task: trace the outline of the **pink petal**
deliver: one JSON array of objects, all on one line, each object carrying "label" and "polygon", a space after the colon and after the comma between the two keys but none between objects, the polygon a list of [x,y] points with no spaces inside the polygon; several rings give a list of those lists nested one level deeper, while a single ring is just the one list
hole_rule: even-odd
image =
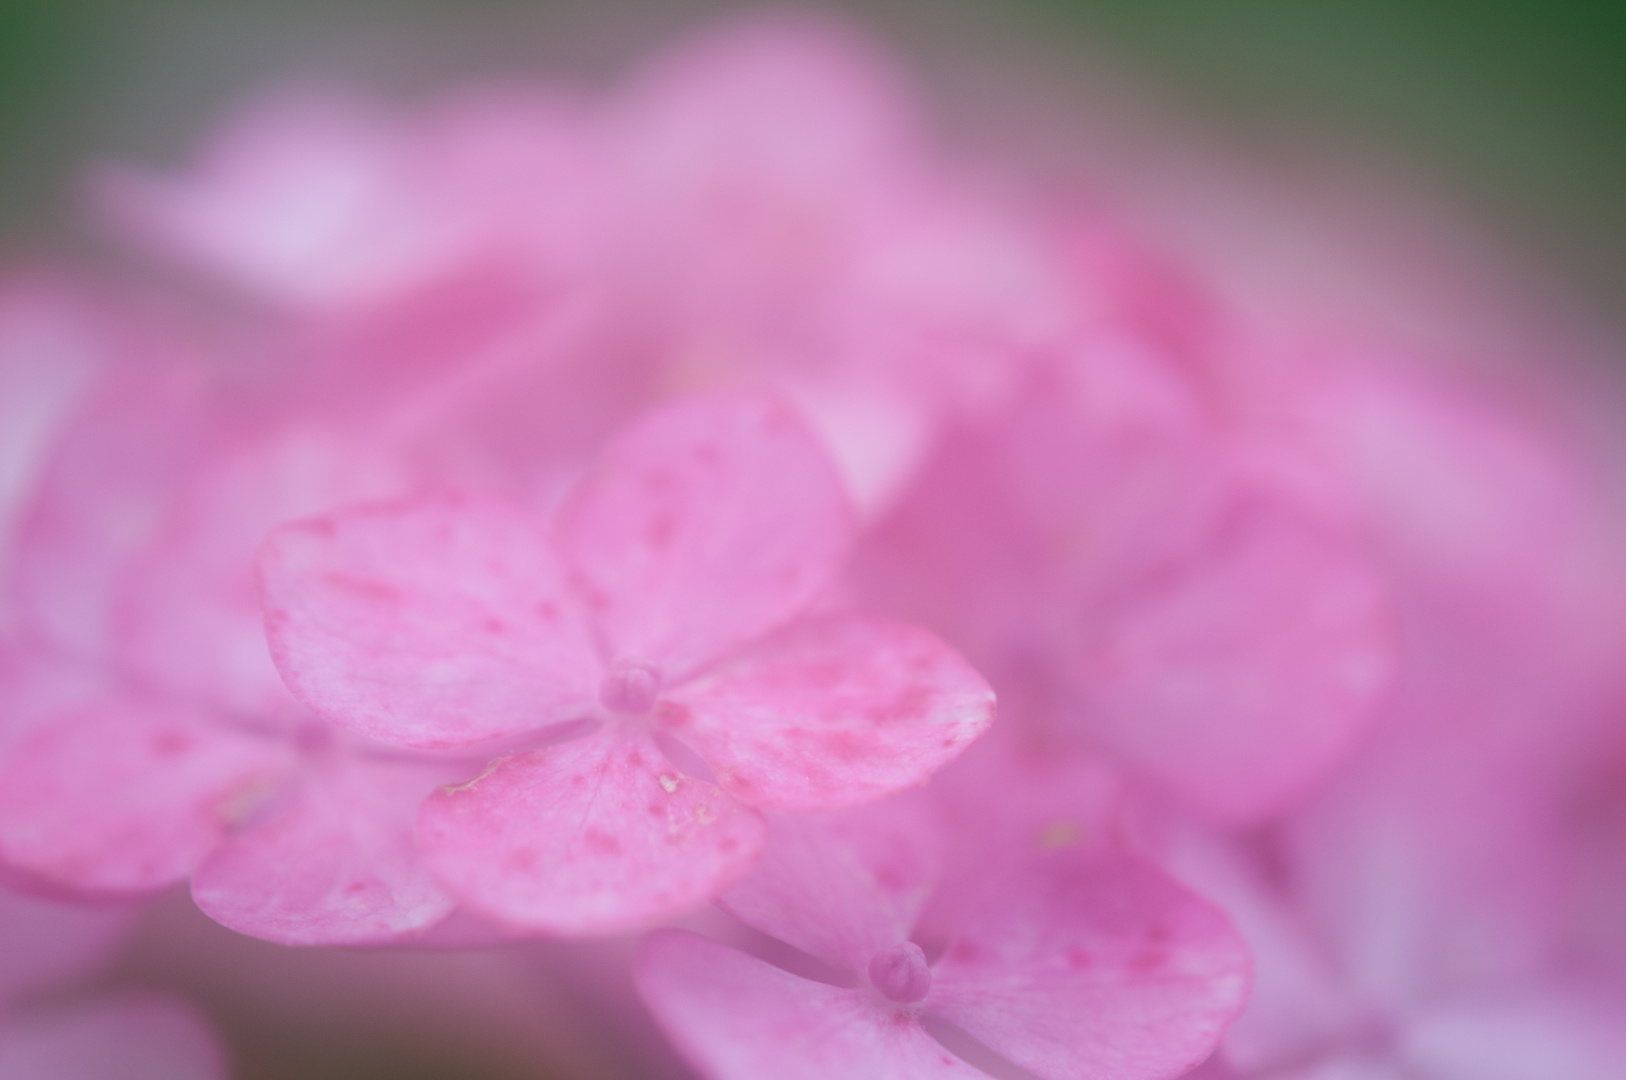
[{"label": "pink petal", "polygon": [[160,889],[183,878],[281,783],[291,764],[279,744],[111,698],[43,722],[9,750],[0,764],[0,861],[56,884],[97,893],[133,893]]},{"label": "pink petal", "polygon": [[543,536],[525,517],[494,502],[449,497],[420,498],[356,508],[279,528],[267,542],[260,559],[268,635],[273,656],[292,690],[326,718],[350,729],[391,744],[448,748],[518,734],[590,714],[597,698],[598,666],[586,628]]},{"label": "pink petal", "polygon": [[1246,940],[1255,963],[1251,994],[1242,1015],[1226,1030],[1221,1055],[1230,1064],[1250,1076],[1286,1062],[1310,1060],[1320,1050],[1341,1040],[1361,1018],[1362,1006],[1342,983],[1302,916],[1280,889],[1272,889],[1259,867],[1250,864],[1241,845],[1226,845],[1215,837],[1183,836],[1164,862],[1182,882],[1223,908]]},{"label": "pink petal", "polygon": [[761,852],[765,829],[761,818],[712,785],[685,775],[667,763],[650,736],[609,725],[592,736],[499,760],[467,784],[442,788],[424,802],[417,821],[420,847],[431,870],[476,912],[517,927],[562,934],[612,933],[645,926],[701,905],[732,884]]},{"label": "pink petal", "polygon": [[118,354],[118,345],[106,314],[87,296],[82,296],[45,276],[7,276],[0,280],[0,565],[8,555],[16,514],[36,479],[36,473],[63,420],[96,371]]},{"label": "pink petal", "polygon": [[919,783],[960,753],[994,721],[995,699],[986,682],[957,653],[923,630],[889,620],[860,616],[831,616],[798,620],[669,693],[656,719],[705,758],[726,791],[757,806],[802,811],[833,809],[868,801]]},{"label": "pink petal", "polygon": [[1208,551],[1156,583],[1098,629],[1084,648],[1078,675],[1093,732],[1112,749],[1210,814],[1235,822],[1256,819],[1298,795],[1340,757],[1372,715],[1388,685],[1392,665],[1391,636],[1382,584],[1369,566],[1339,538],[1284,500],[1261,492],[1241,498]]},{"label": "pink petal", "polygon": [[958,925],[960,908],[978,898],[990,877],[1019,869],[1037,854],[1082,846],[1093,849],[1113,842],[1124,830],[1124,785],[1119,772],[1097,757],[1057,752],[1053,742],[1034,738],[1033,729],[1022,725],[1020,712],[1017,722],[999,722],[960,759],[932,780],[931,791],[942,810],[953,840],[944,877],[921,926],[938,939]]},{"label": "pink petal", "polygon": [[204,914],[239,932],[284,944],[351,944],[394,941],[415,937],[445,919],[455,907],[451,896],[432,879],[417,852],[413,831],[418,805],[437,785],[456,775],[456,765],[407,762],[379,762],[337,757],[313,763],[291,804],[272,817],[240,832],[215,849],[194,874],[191,895]]},{"label": "pink petal", "polygon": [[852,1077],[867,1080],[920,1080],[929,1076],[986,1080],[985,1075],[952,1055],[922,1030],[909,1008],[892,1004],[868,989],[846,989],[805,980],[699,936],[679,931],[656,931],[642,942],[634,974],[640,994],[683,1057],[710,1080],[757,1080],[766,1076],[788,1080],[827,1080]]},{"label": "pink petal", "polygon": [[223,1049],[203,1018],[183,1004],[160,997],[109,1002],[16,1019],[0,1028],[0,1075],[10,1080],[224,1080],[229,1072]]},{"label": "pink petal", "polygon": [[366,103],[344,94],[308,91],[265,98],[232,119],[186,174],[172,179],[125,167],[103,167],[92,193],[115,227],[150,247],[214,271],[270,299],[290,305],[350,305],[408,285],[458,252],[460,221],[436,202],[437,162],[417,159],[403,133]]},{"label": "pink petal", "polygon": [[1248,950],[1222,913],[1132,857],[1103,852],[1089,857],[1063,853],[1035,863],[1025,873],[990,884],[986,902],[966,920],[959,937],[937,965],[929,1007],[1012,1061],[1051,1080],[1099,1075],[1130,1080],[1175,1077],[1204,1060],[1243,1005],[1250,980]]},{"label": "pink petal", "polygon": [[766,394],[734,393],[684,401],[652,415],[615,441],[561,510],[560,541],[593,606],[597,623],[614,655],[659,664],[670,682],[727,649],[759,635],[793,615],[827,584],[852,539],[855,520],[838,472],[814,434],[789,406]]},{"label": "pink petal", "polygon": [[[1520,769],[1524,762],[1498,760],[1503,748],[1485,737],[1483,711],[1453,715],[1458,725],[1429,729],[1440,713],[1472,708],[1475,700],[1412,694],[1408,686],[1377,736],[1310,805],[1287,822],[1281,836],[1300,911],[1344,973],[1345,980],[1371,1004],[1402,1016],[1465,992],[1527,980],[1549,962],[1562,919],[1560,847],[1545,805],[1551,794]],[[1494,691],[1503,689],[1495,672],[1483,672],[1479,680]]]},{"label": "pink petal", "polygon": [[911,929],[940,873],[946,839],[933,802],[922,792],[911,792],[856,810],[821,816],[775,816],[770,819],[767,845],[763,857],[742,880],[718,899],[719,905],[748,925],[853,973],[864,973],[874,955],[909,938]]},{"label": "pink petal", "polygon": [[128,362],[111,367],[65,424],[38,477],[33,495],[21,512],[8,584],[21,628],[31,635],[78,656],[107,659],[121,642],[116,622],[118,593],[130,560],[153,544],[174,498],[199,461],[217,449],[204,420],[201,389],[195,376],[170,363],[162,366],[142,363],[140,343],[132,343]]},{"label": "pink petal", "polygon": [[212,446],[208,463],[195,469],[166,514],[164,531],[157,543],[123,573],[118,648],[120,659],[153,682],[242,714],[287,715],[296,708],[268,653],[254,559],[268,531],[282,522],[320,512],[336,505],[395,494],[406,485],[399,468],[371,445],[310,424],[289,424],[261,437]]}]

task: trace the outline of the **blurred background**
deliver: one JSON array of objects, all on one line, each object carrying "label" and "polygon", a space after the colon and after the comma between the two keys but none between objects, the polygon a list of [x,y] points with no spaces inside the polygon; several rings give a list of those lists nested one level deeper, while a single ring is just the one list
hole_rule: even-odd
[{"label": "blurred background", "polygon": [[[1563,290],[1618,326],[1626,317],[1626,3],[1616,0],[1368,0],[1347,4],[1255,0],[854,0],[827,5],[852,12],[887,39],[921,75],[935,103],[976,137],[1009,134],[1012,101],[1040,102],[1060,117],[1104,96],[1146,109],[1257,157],[1285,159],[1331,147],[1364,163],[1387,162],[1548,271]],[[589,84],[608,84],[631,59],[694,23],[751,5],[685,0],[0,0],[0,249],[10,257],[91,249],[93,235],[78,208],[78,179],[87,161],[106,157],[177,163],[224,106],[257,87],[294,77],[340,77],[401,95],[488,73],[552,71]],[[626,1075],[627,1062],[585,1030],[567,979],[544,976],[536,961],[353,953],[300,954],[238,937],[206,923],[177,895],[151,913],[113,982],[164,983],[201,1001],[233,1041],[242,1078],[537,1077],[536,1062],[551,1057],[559,1077]],[[352,999],[378,993],[380,985],[394,986],[358,1028]],[[246,968],[270,975],[252,986],[234,977]]]},{"label": "blurred background", "polygon": [[[875,26],[944,89],[978,67],[1017,69],[1054,88],[1111,77],[1229,139],[1269,149],[1318,140],[1403,162],[1506,240],[1548,263],[1568,290],[1616,318],[1626,305],[1626,5],[1614,0],[1366,0],[1353,4],[1239,0],[849,0],[839,4]],[[340,74],[405,92],[479,71],[549,68],[587,79],[606,78],[628,58],[698,19],[748,5],[690,0],[248,0],[0,0],[0,242],[7,250],[58,248],[75,235],[74,179],[85,159],[98,154],[173,161],[224,101],[289,72]]]}]

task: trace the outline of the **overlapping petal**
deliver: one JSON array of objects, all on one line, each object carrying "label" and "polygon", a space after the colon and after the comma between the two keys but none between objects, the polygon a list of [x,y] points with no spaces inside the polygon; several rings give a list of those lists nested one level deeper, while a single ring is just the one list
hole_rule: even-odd
[{"label": "overlapping petal", "polygon": [[746,924],[852,973],[864,973],[874,955],[907,939],[942,870],[947,840],[936,806],[925,794],[910,792],[860,809],[813,817],[774,815],[770,820],[767,849],[750,873],[718,899],[719,905]]},{"label": "overlapping petal", "polygon": [[742,875],[762,850],[765,828],[761,815],[739,804],[714,785],[684,774],[666,760],[652,737],[633,729],[610,725],[584,738],[498,760],[473,781],[440,789],[422,804],[418,825],[419,844],[430,869],[474,911],[518,928],[558,934],[597,934],[641,928],[704,903]]},{"label": "overlapping petal", "polygon": [[594,619],[612,656],[659,664],[670,683],[720,654],[783,623],[828,584],[852,540],[855,519],[840,477],[815,435],[789,405],[771,395],[742,392],[691,399],[655,413],[615,440],[562,507],[558,524],[561,549],[592,608]]},{"label": "overlapping petal", "polygon": [[597,661],[584,618],[545,536],[522,515],[501,505],[476,499],[427,496],[405,501],[357,508],[280,528],[268,540],[260,561],[269,642],[278,666],[293,691],[329,720],[382,741],[407,746],[450,747],[520,734],[585,716],[597,698]]},{"label": "overlapping petal", "polygon": [[1393,666],[1392,632],[1382,580],[1348,541],[1280,497],[1261,492],[1241,496],[1209,547],[1195,559],[1154,579],[1128,606],[1089,629],[1075,676],[1084,699],[1085,721],[1104,743],[1206,811],[1229,821],[1248,821],[1277,809],[1327,771],[1365,726],[1388,688]]},{"label": "overlapping petal", "polygon": [[968,916],[958,937],[936,967],[929,1007],[1010,1060],[1052,1080],[1095,1074],[1147,1079],[1176,1077],[1204,1059],[1245,1002],[1251,971],[1246,947],[1222,913],[1133,857],[1107,852],[1084,858],[1065,852],[1034,862],[1025,873],[989,889],[985,902]]},{"label": "overlapping petal", "polygon": [[0,861],[51,883],[90,892],[135,893],[156,890],[184,879],[231,830],[241,824],[284,780],[293,765],[287,749],[275,742],[198,720],[171,709],[138,706],[119,697],[81,705],[34,727],[0,759]]},{"label": "overlapping petal", "polygon": [[985,681],[960,656],[926,631],[890,620],[861,616],[827,616],[800,620],[742,650],[669,694],[656,719],[707,759],[725,790],[757,806],[806,812],[854,805],[921,782],[965,748],[993,722],[996,699]]},{"label": "overlapping petal", "polygon": [[337,756],[308,766],[308,774],[279,806],[270,808],[251,826],[217,846],[192,876],[192,895],[199,908],[220,923],[239,932],[284,944],[351,944],[396,941],[425,932],[446,918],[455,907],[451,895],[433,880],[417,851],[414,836],[418,803],[438,784],[457,776],[458,763],[379,761]]},{"label": "overlapping petal", "polygon": [[680,931],[657,931],[642,942],[636,972],[639,992],[685,1057],[715,1080],[748,1080],[768,1076],[797,1080],[825,1080],[832,1077],[863,1077],[878,1080],[923,1080],[933,1077],[985,1080],[985,1075],[948,1052],[918,1025],[911,1009],[888,1002],[870,990],[835,987],[803,979],[704,938]]}]

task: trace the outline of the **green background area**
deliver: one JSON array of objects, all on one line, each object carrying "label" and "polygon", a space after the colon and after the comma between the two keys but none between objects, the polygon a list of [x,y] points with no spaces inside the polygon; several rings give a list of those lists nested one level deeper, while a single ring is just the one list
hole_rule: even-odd
[{"label": "green background area", "polygon": [[[1603,0],[1168,0],[848,0],[908,47],[951,29],[958,48],[996,34],[1006,52],[1026,41],[1064,72],[1070,55],[1108,55],[1210,120],[1254,130],[1287,124],[1352,138],[1428,168],[1482,220],[1556,264],[1576,290],[1616,315],[1626,309],[1626,2]],[[223,101],[292,68],[380,79],[449,77],[495,63],[511,68],[551,65],[605,70],[704,11],[740,5],[693,0],[562,2],[407,0],[0,0],[0,236],[9,246],[59,244],[74,220],[72,182],[80,163],[96,154],[173,156]]]}]

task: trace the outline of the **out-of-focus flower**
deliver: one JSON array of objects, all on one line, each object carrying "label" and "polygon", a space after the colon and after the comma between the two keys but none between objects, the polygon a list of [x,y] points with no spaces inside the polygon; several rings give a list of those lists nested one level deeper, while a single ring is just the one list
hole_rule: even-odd
[{"label": "out-of-focus flower", "polygon": [[682,1051],[711,1077],[732,1080],[774,1071],[793,1078],[848,1074],[981,1076],[928,1035],[921,1019],[942,1018],[1006,1059],[1047,1078],[1102,1073],[1127,1079],[1176,1076],[1204,1058],[1245,997],[1249,963],[1240,941],[1220,914],[1133,857],[1093,844],[1024,859],[1016,871],[982,882],[944,953],[932,963],[909,935],[936,882],[943,843],[929,809],[903,802],[816,820],[777,820],[763,864],[721,899],[724,907],[745,922],[805,951],[829,966],[839,985],[802,978],[700,937],[672,930],[646,938],[637,972],[641,992]]},{"label": "out-of-focus flower", "polygon": [[[1569,338],[1500,310],[1475,319],[1474,287],[1392,223],[1374,231],[1391,262],[1348,257],[1336,233],[1293,262],[1286,218],[1233,206],[1228,171],[1186,159],[1180,187],[1119,174],[1120,202],[1030,199],[937,150],[908,87],[862,37],[808,15],[738,20],[674,46],[600,93],[536,80],[458,91],[408,109],[335,87],[282,90],[234,115],[178,170],[103,167],[92,186],[102,215],[147,254],[187,269],[188,304],[139,306],[112,290],[19,270],[0,293],[0,863],[37,887],[98,895],[147,893],[187,879],[200,908],[232,928],[285,943],[496,943],[526,934],[610,932],[682,919],[721,890],[732,945],[659,929],[636,961],[641,994],[690,1065],[709,1077],[993,1072],[1171,1078],[1220,1046],[1197,1075],[1271,1079],[1546,1080],[1620,1075],[1626,1055],[1604,1021],[1626,992],[1622,939],[1599,915],[1622,897],[1618,771],[1623,597],[1615,503],[1601,453],[1563,425],[1576,389],[1509,361],[1513,341],[1563,358]],[[594,993],[630,1002],[630,944],[600,946]]]}]

